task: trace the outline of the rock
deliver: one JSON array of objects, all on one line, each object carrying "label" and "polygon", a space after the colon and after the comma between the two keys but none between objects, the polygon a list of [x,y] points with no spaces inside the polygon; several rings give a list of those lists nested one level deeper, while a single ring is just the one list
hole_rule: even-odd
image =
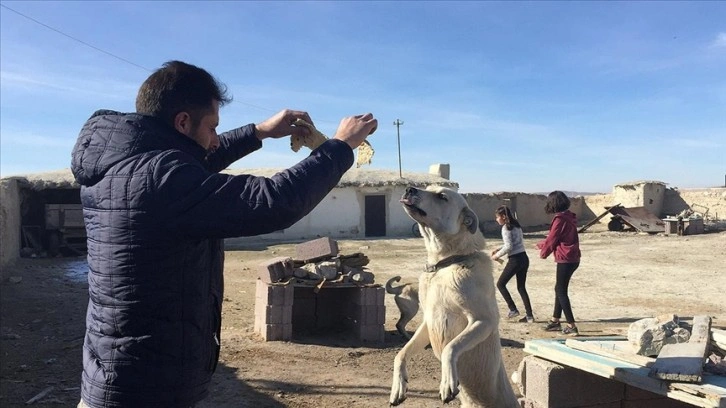
[{"label": "rock", "polygon": [[651,318],[644,318],[632,323],[629,327],[627,336],[630,343],[635,346],[637,355],[647,356],[657,356],[664,345],[674,343],[680,343],[688,340],[690,333],[686,330],[679,327],[679,320],[677,316],[673,314],[666,314]]}]

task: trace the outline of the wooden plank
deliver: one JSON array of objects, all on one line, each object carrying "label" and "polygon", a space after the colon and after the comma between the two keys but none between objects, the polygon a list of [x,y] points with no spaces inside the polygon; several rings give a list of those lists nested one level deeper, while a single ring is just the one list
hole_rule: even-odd
[{"label": "wooden plank", "polygon": [[528,353],[556,363],[565,365],[585,371],[606,378],[610,378],[661,395],[697,406],[707,408],[726,408],[726,377],[718,376],[704,375],[702,384],[694,384],[682,383],[675,387],[667,382],[648,376],[650,370],[646,367],[597,355],[567,347],[563,339],[540,339],[525,342],[524,351]]},{"label": "wooden plank", "polygon": [[654,364],[656,360],[652,358],[618,350],[615,343],[623,343],[621,342],[586,342],[574,339],[566,339],[565,344],[569,347],[578,350],[585,351],[594,354],[634,364],[645,367],[650,367]]},{"label": "wooden plank", "polygon": [[610,214],[611,209],[618,207],[622,204],[619,203],[614,206],[610,207],[606,207],[605,206],[606,210],[605,212],[601,214],[593,220],[589,222],[578,230],[578,234],[583,232],[591,226],[593,225],[608,214]]},{"label": "wooden plank", "polygon": [[704,315],[700,315],[698,316],[694,316],[692,325],[691,334],[688,343],[707,343],[709,342],[711,323],[711,317]]},{"label": "wooden plank", "polygon": [[709,349],[709,336],[711,320],[709,316],[695,316],[693,320],[692,333],[688,343],[666,344],[661,350],[655,362],[651,368],[649,375],[652,377],[670,381],[701,382],[702,378],[704,362]]},{"label": "wooden plank", "polygon": [[705,347],[703,343],[681,343],[677,344],[667,344],[663,346],[655,362],[651,367],[650,376],[664,380],[673,381],[692,382],[696,383],[701,382],[705,357]]},{"label": "wooden plank", "polygon": [[726,352],[726,330],[711,328],[711,334],[712,344],[719,348],[721,351]]}]

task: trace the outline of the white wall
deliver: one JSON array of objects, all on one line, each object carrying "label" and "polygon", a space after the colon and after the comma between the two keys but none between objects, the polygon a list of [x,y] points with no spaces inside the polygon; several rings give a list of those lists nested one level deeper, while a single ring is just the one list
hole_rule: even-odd
[{"label": "white wall", "polygon": [[312,212],[295,224],[284,231],[252,237],[231,238],[224,241],[229,249],[236,245],[261,240],[275,240],[302,241],[327,236],[335,238],[362,239],[366,238],[365,223],[365,197],[369,195],[384,195],[386,203],[386,236],[390,237],[411,236],[413,221],[406,215],[399,201],[404,192],[406,187],[401,185],[391,185],[375,187],[352,187],[334,188]]}]

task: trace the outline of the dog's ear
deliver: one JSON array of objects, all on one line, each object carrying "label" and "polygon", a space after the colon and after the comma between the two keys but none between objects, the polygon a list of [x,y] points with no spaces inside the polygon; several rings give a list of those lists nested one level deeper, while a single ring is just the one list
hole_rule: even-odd
[{"label": "dog's ear", "polygon": [[467,228],[467,229],[471,234],[475,234],[478,229],[478,217],[469,207],[465,207],[462,213],[463,223]]}]

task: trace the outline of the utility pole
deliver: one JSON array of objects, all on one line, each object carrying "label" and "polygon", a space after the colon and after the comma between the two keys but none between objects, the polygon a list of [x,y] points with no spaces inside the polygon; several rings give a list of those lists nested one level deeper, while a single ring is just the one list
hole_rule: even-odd
[{"label": "utility pole", "polygon": [[401,156],[400,141],[400,126],[404,124],[404,122],[398,119],[396,119],[393,123],[393,125],[397,127],[397,137],[398,151],[399,173],[400,178],[402,178]]}]

